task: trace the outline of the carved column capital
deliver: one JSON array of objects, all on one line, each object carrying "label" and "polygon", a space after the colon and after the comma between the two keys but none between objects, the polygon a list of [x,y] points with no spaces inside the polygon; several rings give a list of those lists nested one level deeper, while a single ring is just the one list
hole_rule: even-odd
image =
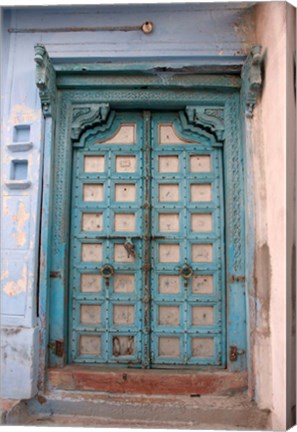
[{"label": "carved column capital", "polygon": [[245,108],[246,117],[250,118],[253,117],[253,110],[256,103],[261,93],[263,81],[262,77],[263,57],[262,48],[260,45],[256,45],[251,49],[251,53],[247,58],[242,70],[243,87]]},{"label": "carved column capital", "polygon": [[41,102],[42,108],[43,113],[45,117],[52,117],[55,111],[56,93],[56,74],[48,54],[44,45],[40,44],[36,44],[34,48],[35,52],[34,59],[36,63],[36,84],[39,90],[39,94]]},{"label": "carved column capital", "polygon": [[71,138],[73,142],[78,141],[84,131],[90,127],[97,126],[106,123],[108,116],[110,112],[110,105],[107,103],[100,103],[98,104],[91,104],[76,106],[73,107],[72,119],[71,134]]}]

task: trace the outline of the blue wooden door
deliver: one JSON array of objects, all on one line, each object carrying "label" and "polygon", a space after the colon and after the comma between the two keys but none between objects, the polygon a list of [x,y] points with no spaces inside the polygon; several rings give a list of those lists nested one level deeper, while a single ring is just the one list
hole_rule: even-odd
[{"label": "blue wooden door", "polygon": [[70,362],[151,367],[203,365],[224,365],[224,267],[223,198],[221,150],[194,133],[183,131],[178,113],[154,113],[144,112],[119,112],[115,114],[111,128],[89,135],[82,147],[75,150],[73,164],[73,186],[72,190],[69,316]]}]

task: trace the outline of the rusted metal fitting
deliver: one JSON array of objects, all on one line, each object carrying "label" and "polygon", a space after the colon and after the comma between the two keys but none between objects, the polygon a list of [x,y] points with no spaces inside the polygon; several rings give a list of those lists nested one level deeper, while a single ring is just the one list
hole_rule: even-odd
[{"label": "rusted metal fitting", "polygon": [[148,21],[144,22],[141,28],[144,33],[147,34],[151,33],[153,30],[154,26],[152,22],[151,21]]}]

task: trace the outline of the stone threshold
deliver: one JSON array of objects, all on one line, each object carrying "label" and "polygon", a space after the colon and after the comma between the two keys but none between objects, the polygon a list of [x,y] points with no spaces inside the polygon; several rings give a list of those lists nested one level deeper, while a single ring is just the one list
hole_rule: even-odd
[{"label": "stone threshold", "polygon": [[123,368],[113,369],[95,366],[84,366],[70,365],[63,368],[52,368],[48,369],[48,389],[53,390],[91,391],[124,394],[165,395],[183,395],[197,397],[204,395],[228,395],[245,391],[248,385],[247,378],[247,372],[239,372],[235,373],[224,370],[207,371],[162,369],[156,370],[152,369],[148,370]]},{"label": "stone threshold", "polygon": [[182,396],[118,394],[107,394],[95,392],[53,390],[38,395],[29,401],[23,401],[19,410],[9,418],[7,424],[13,425],[52,426],[110,427],[184,429],[206,429],[258,430],[270,429],[269,411],[259,409],[254,401],[250,400],[245,392],[230,396],[204,396],[198,397]]}]

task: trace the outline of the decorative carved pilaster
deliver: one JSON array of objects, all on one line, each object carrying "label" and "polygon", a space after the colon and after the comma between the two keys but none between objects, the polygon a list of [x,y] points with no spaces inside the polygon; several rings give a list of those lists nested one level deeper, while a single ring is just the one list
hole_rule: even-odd
[{"label": "decorative carved pilaster", "polygon": [[71,138],[73,142],[78,141],[83,132],[90,127],[94,127],[103,124],[107,121],[108,116],[110,112],[110,105],[107,103],[102,103],[98,104],[91,104],[78,106],[73,108],[72,122],[71,133]]},{"label": "decorative carved pilaster", "polygon": [[198,106],[187,106],[185,110],[188,122],[194,127],[204,130],[208,133],[215,136],[218,141],[223,141],[225,128],[224,123],[224,113],[223,109],[217,108],[210,108]]},{"label": "decorative carved pilaster", "polygon": [[242,70],[243,89],[244,95],[245,111],[246,117],[251,118],[253,117],[253,110],[256,103],[261,93],[263,81],[262,75],[263,61],[262,47],[258,45],[252,48],[250,54],[247,58]]},{"label": "decorative carved pilaster", "polygon": [[36,44],[34,48],[35,50],[35,55],[34,59],[36,63],[36,84],[39,90],[39,94],[41,102],[43,114],[46,117],[52,117],[55,111],[56,91],[56,74],[48,54],[44,45],[40,44]]}]

